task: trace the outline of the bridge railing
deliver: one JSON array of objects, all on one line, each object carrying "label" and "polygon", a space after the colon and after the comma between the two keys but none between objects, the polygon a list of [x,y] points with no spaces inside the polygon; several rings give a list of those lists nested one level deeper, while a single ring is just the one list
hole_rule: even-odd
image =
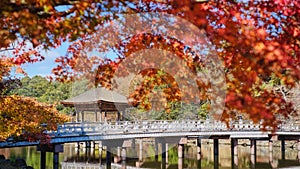
[{"label": "bridge railing", "polygon": [[[240,121],[236,121],[230,122],[228,127],[225,123],[219,121],[201,120],[189,120],[167,121],[158,121],[130,121],[108,122],[96,122],[76,123],[72,122],[59,125],[57,131],[48,131],[48,134],[55,136],[72,136],[90,134],[121,134],[128,133],[126,134],[135,133],[140,133],[163,132],[194,132],[199,131],[203,132],[224,131],[228,130],[251,131],[260,131],[263,127],[261,123],[255,124],[251,121],[245,121],[247,120]],[[300,126],[299,122],[286,122],[277,127],[279,131],[300,131]]]},{"label": "bridge railing", "polygon": [[281,131],[300,131],[300,121],[296,121],[288,120],[290,121],[285,121],[281,124],[278,126],[278,129]]}]

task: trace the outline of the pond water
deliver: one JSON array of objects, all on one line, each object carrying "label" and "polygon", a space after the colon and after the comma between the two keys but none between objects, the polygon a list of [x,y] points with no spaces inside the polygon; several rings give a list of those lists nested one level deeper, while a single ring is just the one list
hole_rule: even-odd
[{"label": "pond water", "polygon": [[[203,140],[201,147],[201,158],[197,157],[197,147],[192,144],[185,146],[184,159],[178,159],[177,150],[177,146],[169,144],[169,147],[166,168],[171,169],[179,169],[184,168],[195,169],[199,168],[204,169],[232,169],[231,151],[231,147],[229,143],[225,142],[221,142],[219,145],[219,162],[216,166],[214,162],[213,147],[210,141]],[[267,144],[261,143],[257,145],[256,158],[255,166],[251,164],[250,146],[247,142],[239,141],[238,152],[238,169],[250,169],[254,168],[258,169],[281,168],[300,168],[300,164],[297,156],[298,152],[295,142],[286,142],[286,150],[284,159],[282,159],[280,144],[275,142],[272,153],[270,153]],[[85,148],[77,149],[74,144],[65,144],[64,148],[64,152],[59,154],[60,168],[73,168],[70,166],[76,166],[81,169],[80,165],[83,166],[104,166],[101,168],[105,168],[105,151],[102,152],[102,158],[100,158],[99,148]],[[135,148],[127,148],[127,157],[138,157],[136,158],[128,158],[126,161],[126,166],[131,166],[143,168],[161,168],[161,155],[158,155],[158,159],[155,158],[155,153],[154,144],[151,142],[143,142],[142,159],[141,163],[139,159],[140,153],[138,142],[137,141]],[[22,147],[20,148],[12,148],[0,149],[0,154],[3,154],[7,158],[13,161],[18,158],[23,158],[28,163],[26,164],[33,167],[36,169],[40,169],[40,152],[36,152],[36,147]],[[46,163],[48,169],[53,169],[53,153],[46,153]],[[116,154],[117,149],[115,148],[111,151]]]}]

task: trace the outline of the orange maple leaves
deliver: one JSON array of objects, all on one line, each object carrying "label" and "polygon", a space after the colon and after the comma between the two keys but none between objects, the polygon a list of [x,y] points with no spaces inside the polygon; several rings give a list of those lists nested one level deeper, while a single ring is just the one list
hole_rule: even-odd
[{"label": "orange maple leaves", "polygon": [[[21,139],[34,140],[41,134],[43,130],[47,129],[48,130],[55,130],[58,124],[68,121],[68,117],[57,112],[57,111],[53,106],[47,105],[40,103],[35,100],[30,98],[26,98],[18,96],[1,96],[0,99],[0,141],[2,141],[9,137],[13,137],[16,139]],[[46,128],[42,127],[41,124],[47,124]]]},{"label": "orange maple leaves", "polygon": [[[124,37],[124,41],[113,47],[118,53],[118,60],[106,58],[102,60],[93,57],[87,57],[80,55],[80,45],[84,45],[89,37],[94,35],[95,30],[111,20],[117,17],[118,12],[165,12],[185,19],[191,22],[198,28],[204,31],[214,47],[220,59],[224,60],[227,89],[225,118],[229,118],[230,111],[237,111],[247,113],[253,120],[264,119],[270,123],[275,119],[275,114],[284,114],[292,112],[291,105],[282,100],[282,96],[262,88],[261,85],[266,81],[265,77],[274,76],[281,79],[282,83],[290,87],[300,79],[299,65],[300,47],[299,35],[300,2],[292,0],[260,1],[230,1],[224,0],[201,2],[176,0],[159,2],[155,1],[143,0],[138,3],[122,1],[90,1],[90,3],[78,1],[71,3],[67,1],[58,1],[51,3],[44,1],[38,1],[33,4],[25,4],[27,8],[17,11],[11,11],[3,8],[10,4],[0,5],[2,19],[0,25],[6,28],[0,31],[0,48],[6,48],[19,37],[30,40],[34,46],[41,45],[46,48],[60,46],[62,41],[68,40],[73,41],[78,40],[69,48],[68,55],[57,59],[60,64],[54,71],[58,79],[72,80],[72,76],[76,76],[75,70],[81,70],[92,76],[86,77],[95,81],[95,85],[101,84],[109,88],[115,71],[122,60],[137,51],[147,48],[157,48],[172,52],[187,62],[188,67],[193,71],[203,64],[197,54],[187,57],[185,51],[188,47],[169,37],[160,37],[160,35],[138,34],[131,37]],[[14,57],[14,64],[18,65],[26,62],[43,60],[39,55],[31,59],[28,55],[36,54],[30,53]],[[58,11],[56,7],[64,3],[68,5],[68,10]],[[7,67],[1,65],[1,74],[7,72]],[[98,39],[110,37],[110,34],[104,34]],[[207,88],[204,84],[197,82],[200,88]],[[157,77],[156,85],[160,84],[161,77]],[[16,2],[15,6],[19,7],[25,5]],[[150,82],[144,82],[146,87]],[[166,92],[173,96],[172,92]],[[164,39],[169,39],[169,43]],[[87,75],[83,72],[82,76]],[[145,92],[145,89],[139,91]],[[178,92],[175,97],[179,96]],[[283,109],[277,107],[285,107]]]}]

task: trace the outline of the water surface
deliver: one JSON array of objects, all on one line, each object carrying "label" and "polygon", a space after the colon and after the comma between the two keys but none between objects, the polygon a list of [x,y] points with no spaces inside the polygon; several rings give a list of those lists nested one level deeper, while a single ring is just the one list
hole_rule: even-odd
[{"label": "water surface", "polygon": [[[177,146],[169,144],[169,149],[166,167],[169,169],[179,169],[184,168],[195,169],[199,168],[204,169],[229,169],[233,168],[233,162],[231,158],[231,153],[230,144],[222,142],[219,146],[219,162],[217,166],[214,162],[213,147],[211,142],[203,140],[201,146],[202,154],[197,156],[196,146],[192,144],[185,146],[185,155],[183,159],[178,159],[177,152]],[[258,144],[257,149],[255,165],[251,163],[250,147],[246,140],[245,142],[239,141],[238,152],[238,169],[250,169],[254,168],[258,169],[281,168],[300,168],[300,164],[297,156],[298,152],[294,143],[296,142],[287,142],[286,149],[284,160],[281,153],[280,143],[275,142],[272,153],[270,153],[267,144],[264,146]],[[65,144],[64,148],[64,152],[59,154],[60,168],[69,164],[80,166],[87,166],[91,164],[94,166],[104,166],[101,168],[105,168],[105,153],[103,150],[101,159],[98,147],[94,148],[85,148],[77,149],[74,144]],[[128,158],[126,162],[126,166],[133,166],[143,168],[161,168],[161,156],[160,154],[156,160],[154,145],[152,142],[143,142],[142,161],[139,160],[140,154],[138,141],[135,148],[127,148],[127,156],[132,158]],[[40,169],[40,152],[36,152],[36,147],[23,147],[19,148],[0,149],[0,154],[1,154],[13,161],[18,158],[26,159],[27,165],[34,167],[36,169]],[[46,159],[47,169],[53,169],[53,153],[46,153]],[[117,158],[117,148],[112,149],[115,156],[113,160],[118,161],[121,166],[120,159]]]}]

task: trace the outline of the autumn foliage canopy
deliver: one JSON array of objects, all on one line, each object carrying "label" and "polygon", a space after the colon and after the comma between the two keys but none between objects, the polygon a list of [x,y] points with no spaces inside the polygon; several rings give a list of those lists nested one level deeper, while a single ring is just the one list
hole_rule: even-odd
[{"label": "autumn foliage canopy", "polygon": [[[279,115],[287,116],[293,112],[292,104],[287,102],[281,95],[263,87],[271,77],[280,79],[281,83],[291,89],[300,77],[299,66],[300,48],[300,2],[295,0],[239,1],[220,0],[216,1],[178,0],[157,1],[143,0],[139,1],[123,0],[107,0],[102,1],[92,0],[84,1],[62,0],[54,0],[48,1],[36,0],[14,1],[6,0],[0,2],[0,26],[0,47],[2,51],[11,50],[14,56],[1,55],[0,64],[0,80],[8,76],[10,69],[15,65],[19,73],[23,71],[18,67],[25,63],[42,61],[45,57],[40,54],[41,49],[49,49],[56,48],[66,42],[70,45],[65,55],[56,59],[58,65],[53,71],[55,80],[68,81],[81,77],[92,79],[94,85],[100,84],[107,87],[112,87],[114,75],[124,59],[141,50],[150,49],[158,49],[170,52],[186,62],[191,72],[196,74],[199,69],[205,68],[201,54],[193,51],[193,46],[189,46],[180,39],[155,33],[143,32],[142,29],[129,36],[124,37],[120,31],[117,35],[120,40],[115,44],[104,49],[98,46],[104,46],[105,39],[112,37],[111,30],[101,31],[99,36],[98,30],[104,30],[115,19],[122,19],[119,14],[160,13],[169,14],[186,20],[193,24],[196,28],[204,32],[218,58],[224,65],[225,84],[226,94],[224,101],[225,105],[222,116],[223,120],[228,121],[237,112],[244,113],[255,122],[263,119],[265,125],[275,126],[279,121]],[[150,69],[139,73],[146,78],[130,95],[135,101],[140,103],[157,85],[167,85],[163,90],[164,96],[169,101],[178,101],[183,96],[174,78],[164,74],[158,76],[158,71]],[[82,54],[82,50],[87,47],[99,49],[98,53],[110,51],[115,52],[114,57],[87,56]],[[200,92],[189,94],[205,100],[212,99],[201,90],[209,88],[209,84],[205,84],[200,81],[196,81]],[[95,36],[97,40],[94,45],[90,42]],[[180,24],[175,21],[174,25],[180,28]],[[155,24],[159,20],[149,20]]]},{"label": "autumn foliage canopy", "polygon": [[[54,107],[50,105],[47,105],[39,103],[33,99],[29,98],[23,98],[19,96],[11,96],[7,97],[0,97],[0,108],[1,106],[0,112],[1,116],[0,117],[1,124],[0,125],[0,141],[2,141],[9,137],[14,137],[14,139],[19,139],[23,140],[24,139],[33,141],[36,140],[39,135],[41,135],[43,130],[56,130],[58,123],[66,122],[68,120],[67,116],[62,115],[56,111]],[[45,123],[45,126],[40,125]]]}]

